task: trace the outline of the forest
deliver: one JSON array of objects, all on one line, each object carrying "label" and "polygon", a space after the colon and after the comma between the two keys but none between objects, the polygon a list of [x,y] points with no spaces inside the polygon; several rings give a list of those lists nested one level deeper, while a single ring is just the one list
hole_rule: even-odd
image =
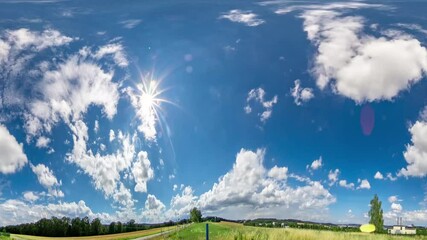
[{"label": "forest", "polygon": [[170,226],[177,224],[183,224],[188,222],[188,220],[182,220],[176,223],[172,221],[156,224],[137,224],[134,219],[124,223],[119,221],[111,223],[107,225],[103,225],[98,217],[92,220],[87,217],[80,218],[78,217],[72,219],[67,217],[58,218],[56,217],[52,217],[49,219],[44,218],[34,223],[28,223],[17,225],[6,226],[0,229],[3,232],[19,234],[54,237],[65,237],[88,236],[129,232],[159,227]]}]

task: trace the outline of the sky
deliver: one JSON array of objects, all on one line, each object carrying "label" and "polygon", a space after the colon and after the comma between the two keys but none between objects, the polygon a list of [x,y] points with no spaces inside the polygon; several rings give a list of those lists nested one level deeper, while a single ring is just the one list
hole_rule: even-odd
[{"label": "sky", "polygon": [[339,223],[368,223],[369,202],[376,193],[382,202],[385,224],[394,224],[396,217],[402,217],[405,224],[427,225],[427,78],[427,24],[425,14],[427,3],[416,1],[360,1],[352,2],[275,0],[271,1],[111,1],[0,0],[0,226],[36,221],[44,217],[99,217],[104,224],[113,221],[161,222],[186,218],[191,208],[198,207],[204,216],[218,216],[231,219],[277,218]]}]

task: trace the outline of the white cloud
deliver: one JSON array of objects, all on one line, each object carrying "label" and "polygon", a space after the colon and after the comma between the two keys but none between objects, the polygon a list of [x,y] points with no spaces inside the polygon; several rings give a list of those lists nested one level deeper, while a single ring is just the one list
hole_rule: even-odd
[{"label": "white cloud", "polygon": [[0,99],[0,105],[11,105],[22,104],[24,103],[25,95],[16,89],[22,88],[19,84],[23,83],[15,80],[17,76],[27,75],[30,76],[34,71],[24,70],[30,60],[31,60],[40,52],[48,48],[53,48],[70,43],[74,39],[63,35],[56,30],[51,29],[47,29],[41,32],[37,31],[31,31],[25,28],[13,30],[7,29],[0,36],[0,73],[2,76],[3,81],[2,86],[2,96]]},{"label": "white cloud", "polygon": [[333,4],[321,6],[317,9],[311,8],[301,8],[305,10],[300,17],[304,19],[304,29],[307,33],[309,39],[317,48],[317,53],[314,60],[314,66],[312,70],[319,88],[323,89],[330,85],[334,92],[352,99],[359,103],[367,101],[386,100],[391,100],[403,90],[407,89],[421,79],[427,70],[427,51],[418,40],[413,38],[406,34],[397,34],[380,37],[375,37],[363,33],[365,19],[357,16],[343,16],[339,9],[379,6],[360,3],[335,5]]},{"label": "white cloud", "polygon": [[319,159],[314,160],[309,167],[312,169],[310,170],[316,170],[322,167],[322,158],[320,155]]},{"label": "white cloud", "polygon": [[13,44],[13,48],[18,50],[22,50],[28,48],[33,48],[37,51],[40,51],[46,48],[51,47],[59,46],[67,44],[73,40],[72,38],[62,35],[59,31],[51,29],[44,30],[43,32],[30,31],[29,29],[22,28],[17,30],[6,30],[6,38],[9,43]]},{"label": "white cloud", "polygon": [[198,205],[197,201],[198,197],[194,196],[194,190],[189,186],[187,186],[181,185],[181,193],[176,195],[172,197],[170,204],[170,208],[167,210],[165,214],[166,218],[173,219],[180,219],[189,215],[190,209]]},{"label": "white cloud", "polygon": [[273,179],[279,180],[283,180],[287,179],[287,175],[288,169],[287,167],[277,167],[277,165],[276,165],[268,171],[268,177],[275,178]]},{"label": "white cloud", "polygon": [[330,170],[328,176],[329,182],[330,180],[329,186],[331,186],[335,184],[338,180],[338,178],[340,171],[339,169],[335,169],[334,171]]},{"label": "white cloud", "polygon": [[36,142],[36,146],[39,148],[47,148],[51,140],[48,138],[44,136],[40,136],[37,140]]},{"label": "white cloud", "polygon": [[427,122],[421,120],[416,122],[410,127],[409,131],[411,134],[411,144],[406,145],[406,150],[403,154],[406,161],[408,165],[404,168],[399,171],[398,175],[407,177],[411,176],[416,177],[423,177],[427,175]]},{"label": "white cloud", "polygon": [[23,195],[23,196],[26,201],[33,202],[38,200],[39,198],[39,196],[33,192],[31,191],[26,191],[28,192],[24,192]]},{"label": "white cloud", "polygon": [[390,173],[387,173],[386,178],[391,181],[396,181],[397,179],[397,177],[392,177],[394,176]]},{"label": "white cloud", "polygon": [[0,123],[0,153],[1,151],[0,158],[0,173],[5,174],[9,174],[14,173],[20,170],[25,166],[28,161],[27,157],[24,152],[22,143],[18,143],[15,137],[11,135],[7,128]]},{"label": "white cloud", "polygon": [[112,142],[115,138],[115,133],[113,129],[110,129],[109,136],[109,141]]},{"label": "white cloud", "polygon": [[124,28],[131,29],[135,27],[141,23],[142,21],[139,19],[129,19],[127,20],[121,21],[120,23]]},{"label": "white cloud", "polygon": [[165,206],[161,201],[157,199],[154,195],[148,194],[147,198],[145,202],[145,207],[142,214],[146,220],[147,219],[150,222],[158,222],[156,223],[162,222],[165,220],[164,216]]},{"label": "white cloud", "polygon": [[398,198],[398,196],[393,195],[389,197],[388,200],[390,203],[394,203],[400,201]]},{"label": "white cloud", "polygon": [[378,171],[377,171],[374,177],[374,179],[382,179],[380,180],[384,179],[383,175]]},{"label": "white cloud", "polygon": [[122,206],[127,209],[131,209],[134,206],[135,200],[132,199],[132,196],[130,190],[126,188],[122,182],[119,183],[119,188],[115,189],[113,195],[113,200],[117,203],[118,203]]},{"label": "white cloud", "polygon": [[[136,155],[134,143],[137,139],[136,135],[131,136],[127,135],[123,135],[119,130],[118,138],[120,146],[115,153],[111,154],[102,155],[99,153],[94,154],[90,149],[87,149],[86,143],[88,139],[88,129],[86,125],[83,121],[79,120],[71,128],[73,135],[73,140],[74,144],[72,152],[68,154],[67,159],[69,162],[74,163],[82,169],[87,174],[91,177],[94,185],[97,190],[102,190],[106,197],[111,197],[120,204],[131,201],[131,199],[124,201],[123,197],[131,197],[130,192],[122,186],[120,181],[122,172],[129,170]],[[141,184],[141,179],[136,179],[134,180]],[[139,167],[135,170],[138,174]]]},{"label": "white cloud", "polygon": [[234,9],[220,16],[219,19],[227,19],[233,22],[241,23],[247,26],[254,27],[262,24],[266,22],[265,21],[259,18],[257,14],[255,14],[250,11],[245,11],[237,9]]},{"label": "white cloud", "polygon": [[354,183],[347,183],[347,180],[340,180],[339,182],[339,186],[349,189],[354,189],[354,185],[355,187]]},{"label": "white cloud", "polygon": [[[403,207],[401,206],[396,205],[394,206],[395,210],[394,212],[392,208],[391,211],[386,212],[383,214],[384,218],[386,224],[395,224],[396,222],[396,218],[398,217],[402,217],[404,224],[411,225],[409,224],[422,225],[427,221],[427,210],[425,209],[414,210],[408,211],[403,211]],[[400,206],[401,210],[399,211]]]},{"label": "white cloud", "polygon": [[94,131],[96,134],[99,130],[99,121],[97,120],[95,120],[94,125]]},{"label": "white cloud", "polygon": [[262,88],[259,88],[255,89],[251,89],[248,93],[248,95],[246,101],[247,105],[244,107],[244,111],[248,114],[252,112],[251,102],[259,103],[260,104],[264,111],[262,113],[258,113],[258,116],[260,116],[260,120],[263,124],[264,123],[271,117],[272,113],[273,106],[277,103],[278,99],[277,95],[276,95],[269,101],[265,100],[265,96],[266,92]]},{"label": "white cloud", "polygon": [[[224,216],[238,218],[250,218],[258,216],[266,216],[275,217],[278,213],[277,208],[281,209],[280,214],[283,215],[285,211],[293,215],[302,213],[306,214],[310,212],[325,208],[332,203],[335,202],[335,198],[318,182],[314,181],[304,186],[299,186],[294,188],[288,185],[282,180],[275,178],[268,177],[269,170],[263,166],[265,151],[261,149],[254,152],[243,149],[237,155],[233,168],[218,180],[209,191],[202,194],[199,199],[198,203],[202,210],[208,214],[213,213],[220,213]],[[307,218],[312,218],[313,216]]]},{"label": "white cloud", "polygon": [[398,213],[400,213],[402,210],[402,205],[398,203],[392,203],[391,206],[392,211]]},{"label": "white cloud", "polygon": [[107,55],[112,55],[114,61],[118,66],[123,67],[127,67],[129,63],[125,54],[123,46],[119,43],[112,43],[104,46],[101,46],[98,51],[94,54],[94,58],[99,59],[103,58]]},{"label": "white cloud", "polygon": [[371,187],[369,181],[366,179],[360,180],[362,179],[358,179],[358,182],[361,184],[356,188],[359,189],[370,189]]},{"label": "white cloud", "polygon": [[74,218],[75,217],[83,217],[87,216],[91,218],[99,217],[105,223],[110,222],[110,218],[109,214],[103,213],[96,214],[88,207],[84,201],[74,202],[60,202],[55,204],[51,203],[46,205],[32,204],[28,204],[22,201],[13,199],[10,199],[0,203],[0,223],[1,227],[2,226],[18,224],[22,223],[35,222],[43,218],[48,218],[55,216],[60,218],[65,216],[66,217]]},{"label": "white cloud", "polygon": [[381,172],[377,171],[375,175],[374,174],[374,179],[383,180],[387,180],[387,179],[391,181],[396,181],[397,179],[397,177],[393,177],[392,173],[387,173],[385,177],[384,176]]},{"label": "white cloud", "polygon": [[426,34],[427,36],[427,30],[425,29],[421,26],[417,24],[410,24],[400,23],[398,24],[397,25],[397,26],[411,30],[420,32],[421,33]]},{"label": "white cloud", "polygon": [[43,164],[39,164],[35,166],[32,164],[30,164],[32,170],[36,175],[39,182],[43,187],[47,189],[50,196],[57,197],[63,197],[64,195],[62,191],[58,189],[60,188],[58,187],[62,185],[61,181],[58,181],[52,170],[51,170],[46,166]]},{"label": "white cloud", "polygon": [[[374,8],[385,9],[389,9],[387,6],[379,4],[370,4],[358,2],[337,2],[335,3],[330,3],[321,5],[317,4],[312,4],[296,5],[282,7],[281,5],[275,12],[277,14],[286,14],[295,11],[319,10],[336,10],[351,9]],[[270,1],[260,2],[259,4],[264,6],[269,5],[275,5],[279,2]]]},{"label": "white cloud", "polygon": [[311,88],[302,88],[300,85],[300,80],[298,79],[294,81],[294,88],[291,89],[291,94],[294,99],[294,103],[299,106],[313,98],[314,98],[313,89]]},{"label": "white cloud", "polygon": [[50,132],[52,126],[61,119],[66,123],[74,122],[82,118],[82,114],[85,113],[90,105],[97,105],[101,107],[108,118],[112,118],[116,113],[116,108],[119,97],[118,90],[118,84],[112,82],[114,72],[104,72],[101,67],[81,56],[74,55],[58,65],[57,69],[48,71],[44,73],[42,81],[37,84],[34,91],[41,96],[39,99],[32,100],[28,107],[31,114],[26,114],[26,130],[29,135],[36,135],[42,130]]},{"label": "white cloud", "polygon": [[173,191],[176,191],[178,188],[177,184],[174,184],[173,187]]},{"label": "white cloud", "polygon": [[132,168],[132,172],[134,179],[136,183],[135,189],[135,192],[147,192],[147,182],[152,179],[154,178],[154,172],[151,166],[150,159],[149,161],[147,152],[142,151],[138,153],[137,159],[133,164]]}]

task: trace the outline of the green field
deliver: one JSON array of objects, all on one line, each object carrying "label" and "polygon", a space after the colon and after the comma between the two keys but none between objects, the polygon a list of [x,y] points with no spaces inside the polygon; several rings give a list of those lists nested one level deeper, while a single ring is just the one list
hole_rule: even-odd
[{"label": "green field", "polygon": [[96,236],[74,237],[45,237],[25,235],[13,234],[10,235],[10,238],[8,237],[0,236],[0,240],[11,239],[24,240],[93,240],[125,240],[134,239],[140,237],[148,236],[176,229],[176,227],[162,227],[160,228],[156,228],[145,230],[131,232],[115,234],[101,235]]},{"label": "green field", "polygon": [[[387,240],[400,240],[427,239],[427,236],[393,236],[385,234],[373,234],[357,233],[337,232],[316,230],[294,229],[251,227],[234,223],[223,222],[219,223],[209,223],[210,236],[210,240],[323,240]],[[205,223],[197,223],[199,224],[194,224],[167,237],[166,239],[174,240],[183,239],[200,240],[205,239]],[[157,238],[159,240],[165,237]]]}]

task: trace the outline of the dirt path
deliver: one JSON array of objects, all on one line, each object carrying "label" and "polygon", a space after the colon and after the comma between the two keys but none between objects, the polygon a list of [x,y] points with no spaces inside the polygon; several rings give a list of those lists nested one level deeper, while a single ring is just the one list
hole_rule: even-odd
[{"label": "dirt path", "polygon": [[136,238],[132,240],[147,240],[157,237],[167,234],[168,234],[174,231],[175,230],[169,230],[167,231],[166,231],[159,233],[147,236]]}]

